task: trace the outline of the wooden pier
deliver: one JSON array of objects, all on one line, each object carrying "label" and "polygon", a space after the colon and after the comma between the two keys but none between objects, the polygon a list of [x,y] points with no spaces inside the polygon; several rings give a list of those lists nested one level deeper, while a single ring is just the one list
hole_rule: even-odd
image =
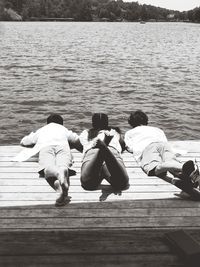
[{"label": "wooden pier", "polygon": [[[106,267],[119,266],[123,267],[130,266],[166,267],[171,266],[184,266],[184,262],[173,250],[165,240],[164,234],[179,229],[183,229],[198,241],[200,241],[200,202],[180,199],[173,194],[180,192],[177,188],[156,177],[147,177],[137,165],[131,154],[124,152],[123,157],[129,174],[131,187],[120,195],[116,195],[108,190],[108,184],[104,183],[101,189],[93,192],[84,191],[80,185],[80,179],[81,153],[73,151],[74,159],[74,168],[77,172],[77,176],[72,176],[69,194],[71,201],[67,206],[58,208],[54,206],[56,194],[44,179],[39,178],[37,172],[37,159],[33,158],[27,162],[12,162],[13,157],[23,148],[17,146],[0,146],[0,266],[87,266],[97,267],[102,266]],[[170,143],[177,149],[186,150],[179,158],[184,162],[190,159],[200,160],[200,141],[174,141]]]}]

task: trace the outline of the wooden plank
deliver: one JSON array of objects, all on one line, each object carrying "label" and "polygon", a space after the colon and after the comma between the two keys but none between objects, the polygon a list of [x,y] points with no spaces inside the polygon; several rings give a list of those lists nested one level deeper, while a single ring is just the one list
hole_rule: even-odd
[{"label": "wooden plank", "polygon": [[[196,150],[200,151],[200,144],[199,140],[181,140],[183,141],[177,140],[170,140],[169,142],[174,148],[179,149]],[[3,145],[0,147],[0,151],[7,151],[9,149],[11,151],[19,151],[23,148],[18,145]],[[75,150],[74,150],[72,151],[77,151]]]},{"label": "wooden plank", "polygon": [[24,209],[20,208],[11,208],[13,209],[0,208],[0,218],[37,218],[50,218],[61,217],[68,218],[72,217],[75,218],[79,218],[79,217],[83,218],[88,217],[86,218],[101,217],[108,218],[129,217],[133,218],[142,217],[192,217],[190,216],[200,217],[200,207],[192,208],[191,207],[182,209],[178,212],[176,207],[172,208],[153,208],[155,209],[149,208],[138,208],[134,209],[126,208],[120,208],[115,209],[111,208],[106,208],[102,207],[97,209],[95,208],[81,209],[83,208],[73,208],[70,204],[65,208],[60,209],[56,208],[48,208],[44,207],[35,209],[33,207]]},{"label": "wooden plank", "polygon": [[[74,230],[63,231],[59,230],[55,231],[40,231],[36,230],[32,231],[27,230],[19,232],[14,231],[0,232],[0,244],[5,244],[5,246],[0,246],[0,255],[31,255],[44,254],[48,255],[55,254],[67,254],[65,255],[74,254],[106,254],[129,254],[136,255],[141,253],[150,254],[154,254],[159,251],[159,253],[169,253],[170,249],[165,241],[164,236],[166,229],[153,231],[150,229],[140,230],[142,229],[133,230],[135,229],[125,229],[121,231],[109,229],[101,229],[97,232],[95,229],[89,230],[83,230],[78,232]],[[199,232],[196,230],[190,231],[190,234],[198,240],[200,239]]]},{"label": "wooden plank", "polygon": [[[161,255],[170,255],[171,250],[166,243],[163,237],[165,231],[167,230],[161,231],[159,230],[153,231],[146,229],[146,231],[136,230],[129,230],[117,231],[113,230],[113,231],[106,230],[97,232],[95,231],[86,231],[84,230],[80,232],[66,231],[40,232],[42,231],[5,232],[0,232],[0,261],[9,257],[12,259],[16,256],[31,256],[44,255],[48,258],[52,255],[74,255],[77,257],[91,255],[98,255],[107,257],[107,255],[112,255],[114,259],[116,255],[130,255],[134,256],[141,255]],[[199,240],[199,232],[193,230],[192,234],[196,240]],[[142,259],[139,260],[143,263]],[[175,266],[174,264],[169,266]]]},{"label": "wooden plank", "polygon": [[[200,202],[191,201],[179,199],[180,198],[177,198],[173,199],[152,199],[151,201],[147,200],[131,200],[100,202],[86,202],[72,203],[59,209],[63,209],[97,209],[95,210],[102,209],[112,209],[116,210],[121,209],[133,209],[131,210],[140,209],[148,209],[146,208],[154,209],[161,208],[165,209],[170,207],[171,208],[176,208],[174,209],[181,208],[179,209],[183,210],[186,208],[192,208],[190,209],[200,208]],[[58,208],[53,205],[36,205],[35,207],[34,203],[28,207],[29,211],[31,209],[56,209]],[[18,210],[26,208],[27,210],[27,206],[21,206],[17,207],[1,207],[0,210],[2,211],[6,209],[7,210],[11,210],[16,209]]]},{"label": "wooden plank", "polygon": [[[13,187],[12,185],[10,186],[1,186],[0,188],[0,192],[3,197],[4,192],[5,193],[37,193],[54,192],[54,191],[51,187],[44,184],[45,185],[29,186],[17,186]],[[129,189],[122,193],[130,194],[134,194],[136,192],[176,192],[180,190],[176,188],[176,187],[170,184],[163,184],[159,185],[131,185]],[[70,186],[69,190],[69,194],[72,193],[85,193],[85,190],[78,184],[76,185]],[[109,186],[105,186],[105,188],[99,190],[91,191],[87,192],[90,194],[98,194],[104,192],[106,193],[108,190],[113,189]]]},{"label": "wooden plank", "polygon": [[[46,180],[44,179],[40,179],[36,177],[32,178],[33,177],[19,178],[21,179],[14,177],[16,178],[0,178],[0,187],[3,186],[38,186],[42,185],[46,186],[47,184]],[[135,177],[131,179],[130,178],[130,183],[132,186],[141,185],[146,185],[144,186],[151,185],[157,186],[160,185],[164,185],[168,184],[168,183],[161,179],[159,179],[147,177],[135,178]],[[77,177],[72,177],[70,180],[70,186],[75,186],[79,185],[80,187],[80,177],[76,176]],[[102,184],[108,185],[109,184],[105,181],[104,180]],[[1,191],[1,187],[0,189]]]},{"label": "wooden plank", "polygon": [[181,230],[172,231],[165,234],[166,239],[168,240],[175,251],[176,252],[187,262],[187,265],[196,266],[196,267],[199,266],[200,256],[200,246],[198,242],[193,238],[185,231],[181,229]]},{"label": "wooden plank", "polygon": [[[105,197],[105,200],[109,200],[112,201],[117,200],[121,200],[150,199],[156,199],[169,198],[173,198],[174,194],[173,193],[181,191],[175,190],[177,191],[170,192],[166,191],[160,192],[151,192],[153,191],[146,192],[142,191],[144,192],[125,193],[125,192],[120,195],[116,195],[112,193],[107,195],[108,194],[104,193]],[[56,198],[56,193],[52,191],[52,192],[39,192],[33,193],[35,192],[28,193],[30,192],[6,193],[1,193],[0,203],[2,201],[17,201],[41,200],[55,200]],[[97,192],[83,191],[85,192],[69,192],[69,196],[74,200],[85,201],[99,201],[99,197],[103,195],[103,192],[102,195],[100,191],[99,195]]]},{"label": "wooden plank", "polygon": [[[39,178],[38,173],[34,172],[23,173],[21,172],[13,173],[15,172],[0,172],[0,179],[29,179],[42,180],[42,178]],[[155,180],[159,181],[163,180],[159,178],[154,176],[150,177],[148,177],[145,173],[141,172],[136,172],[132,170],[128,169],[127,168],[128,175],[129,173],[130,178],[144,180]],[[70,178],[71,180],[80,179],[80,172],[77,172],[77,175]]]},{"label": "wooden plank", "polygon": [[[70,195],[71,199],[70,204],[75,203],[80,203],[95,202],[106,201],[106,202],[110,201],[114,201],[135,200],[133,201],[140,200],[151,200],[174,199],[180,199],[177,197],[175,197],[173,193],[167,193],[163,192],[165,193],[135,193],[134,196],[125,195],[125,196],[110,195],[105,197],[101,201],[102,196],[95,195],[94,199],[92,196],[88,197],[85,193],[82,197],[78,194],[75,196],[71,194]],[[45,193],[40,196],[37,195],[39,194],[32,195],[32,197],[28,196],[29,195],[22,197],[23,196],[12,198],[11,196],[0,200],[0,207],[11,206],[18,206],[43,205],[54,205],[56,197],[56,196],[53,192],[50,196],[50,194],[48,194],[48,199],[45,194],[44,196]]]},{"label": "wooden plank", "polygon": [[[29,162],[31,161],[23,162],[18,162],[4,161],[0,161],[0,167],[9,168],[19,168],[19,171],[22,168],[38,168],[39,165],[38,162]],[[126,167],[135,168],[139,167],[139,166],[136,162],[129,160],[125,159],[124,162]],[[72,168],[80,168],[81,166],[81,160],[79,161],[76,159],[75,163],[72,166]],[[195,161],[195,158],[189,157],[185,158],[179,158],[180,162],[185,162],[189,160],[191,160]],[[197,157],[196,160],[196,161],[199,165],[200,161]],[[36,170],[37,172],[37,169]]]},{"label": "wooden plank", "polygon": [[164,267],[172,266],[177,267],[175,266],[183,267],[184,265],[180,261],[176,255],[166,254],[168,255],[159,254],[155,255],[143,254],[138,255],[122,254],[116,254],[112,255],[108,254],[104,254],[98,255],[94,254],[80,255],[79,254],[75,255],[67,255],[61,254],[63,255],[51,255],[45,256],[47,255],[27,256],[18,256],[0,257],[0,265],[8,267],[13,266],[13,262],[18,266],[27,266],[31,267],[40,266],[53,266],[51,267],[60,266],[69,266],[78,267],[82,266],[93,267],[114,267],[118,266],[129,267],[146,267],[148,261],[148,267],[155,267],[166,266]]},{"label": "wooden plank", "polygon": [[25,218],[0,218],[0,223],[1,229],[44,229],[44,227],[47,229],[57,230],[58,229],[89,229],[96,228],[94,229],[115,228],[119,229],[124,228],[167,228],[172,229],[176,228],[179,229],[184,228],[188,228],[192,229],[200,226],[200,218],[198,215],[197,217],[193,216],[191,221],[191,217],[154,217],[149,216],[149,217],[131,217],[105,218],[100,217],[86,218],[88,217],[82,218]]},{"label": "wooden plank", "polygon": [[[6,166],[11,165],[11,166],[15,164],[20,166],[20,163],[18,162],[13,162],[13,157],[11,157],[5,156],[7,157],[0,156],[0,165],[2,166]],[[178,157],[179,161],[181,162],[185,162],[189,160],[193,160],[194,161],[196,160],[199,165],[200,163],[200,157],[199,153],[197,154],[193,154],[186,156]],[[139,167],[137,163],[134,159],[130,158],[129,159],[126,155],[122,157],[125,164],[131,167]],[[38,161],[38,159],[36,158],[32,158],[28,160],[27,161],[22,163],[21,165],[26,164],[23,166],[34,166],[33,164],[36,164]],[[80,165],[82,160],[76,157],[75,158],[75,163],[77,167]],[[34,163],[32,164],[30,163]]]},{"label": "wooden plank", "polygon": [[0,179],[16,179],[18,180],[22,178],[23,179],[29,179],[27,178],[34,179],[32,178],[37,179],[38,179],[38,173],[34,172],[30,173],[22,173],[6,172],[0,172]]}]

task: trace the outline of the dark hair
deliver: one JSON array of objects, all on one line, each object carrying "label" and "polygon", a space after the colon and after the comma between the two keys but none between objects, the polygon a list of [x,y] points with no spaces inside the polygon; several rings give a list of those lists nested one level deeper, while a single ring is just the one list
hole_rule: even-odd
[{"label": "dark hair", "polygon": [[122,138],[121,137],[121,131],[119,127],[113,127],[108,125],[108,116],[106,114],[102,113],[94,113],[92,117],[92,124],[93,128],[89,129],[88,134],[88,140],[92,140],[93,138],[97,137],[98,134],[100,130],[108,130],[115,129],[120,135],[120,139],[119,141],[123,151],[124,149],[125,151],[125,144]]},{"label": "dark hair", "polygon": [[148,123],[148,117],[143,111],[139,110],[138,110],[134,112],[131,112],[131,113],[128,119],[128,123],[134,128],[141,125],[147,125]]},{"label": "dark hair", "polygon": [[100,130],[108,130],[111,128],[108,125],[108,116],[106,114],[102,113],[94,113],[92,116],[92,127],[93,128],[89,129],[88,134],[88,139],[90,140],[96,137],[98,134]]},{"label": "dark hair", "polygon": [[60,115],[53,113],[55,114],[51,114],[47,119],[47,124],[52,123],[52,122],[55,123],[63,125],[63,119]]},{"label": "dark hair", "polygon": [[101,130],[109,128],[108,127],[108,116],[106,114],[102,113],[94,113],[92,117],[92,127],[95,129]]}]

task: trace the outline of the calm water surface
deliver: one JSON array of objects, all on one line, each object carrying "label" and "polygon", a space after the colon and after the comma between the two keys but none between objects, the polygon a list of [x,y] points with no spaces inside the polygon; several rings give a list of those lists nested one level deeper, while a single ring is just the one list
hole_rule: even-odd
[{"label": "calm water surface", "polygon": [[200,96],[199,92],[200,80],[199,64],[200,60],[200,24],[172,23],[97,23],[41,22],[1,22],[0,27],[0,101],[1,105],[0,114],[0,144],[17,144],[23,136],[43,125],[47,116],[52,112],[57,112],[63,115],[66,126],[80,133],[86,127],[90,127],[91,113],[96,112],[106,112],[110,117],[110,123],[121,127],[124,133],[128,128],[127,117],[131,110],[142,109],[149,114],[151,124],[160,127],[165,130],[169,139],[200,139]]}]

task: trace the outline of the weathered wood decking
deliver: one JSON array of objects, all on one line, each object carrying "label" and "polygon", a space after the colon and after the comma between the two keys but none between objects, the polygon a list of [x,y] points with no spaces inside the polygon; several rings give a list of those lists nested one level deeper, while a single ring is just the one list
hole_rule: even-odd
[{"label": "weathered wood decking", "polygon": [[[170,248],[163,237],[164,233],[177,229],[184,229],[200,242],[200,202],[181,200],[174,196],[178,189],[155,177],[147,177],[136,164],[131,154],[124,153],[123,156],[130,178],[131,187],[120,195],[109,194],[104,188],[98,191],[90,192],[85,191],[81,188],[79,179],[80,175],[81,154],[73,151],[75,163],[74,167],[77,171],[77,175],[72,177],[69,194],[72,198],[70,203],[66,207],[56,208],[54,204],[57,195],[47,184],[45,180],[37,177],[37,163],[34,159],[28,162],[20,163],[10,161],[20,150],[20,146],[0,146],[0,266],[106,266],[183,266],[181,260]],[[195,158],[200,161],[200,142],[191,141],[185,142],[171,142],[178,148],[187,150],[188,153],[180,158],[183,161]]]}]

